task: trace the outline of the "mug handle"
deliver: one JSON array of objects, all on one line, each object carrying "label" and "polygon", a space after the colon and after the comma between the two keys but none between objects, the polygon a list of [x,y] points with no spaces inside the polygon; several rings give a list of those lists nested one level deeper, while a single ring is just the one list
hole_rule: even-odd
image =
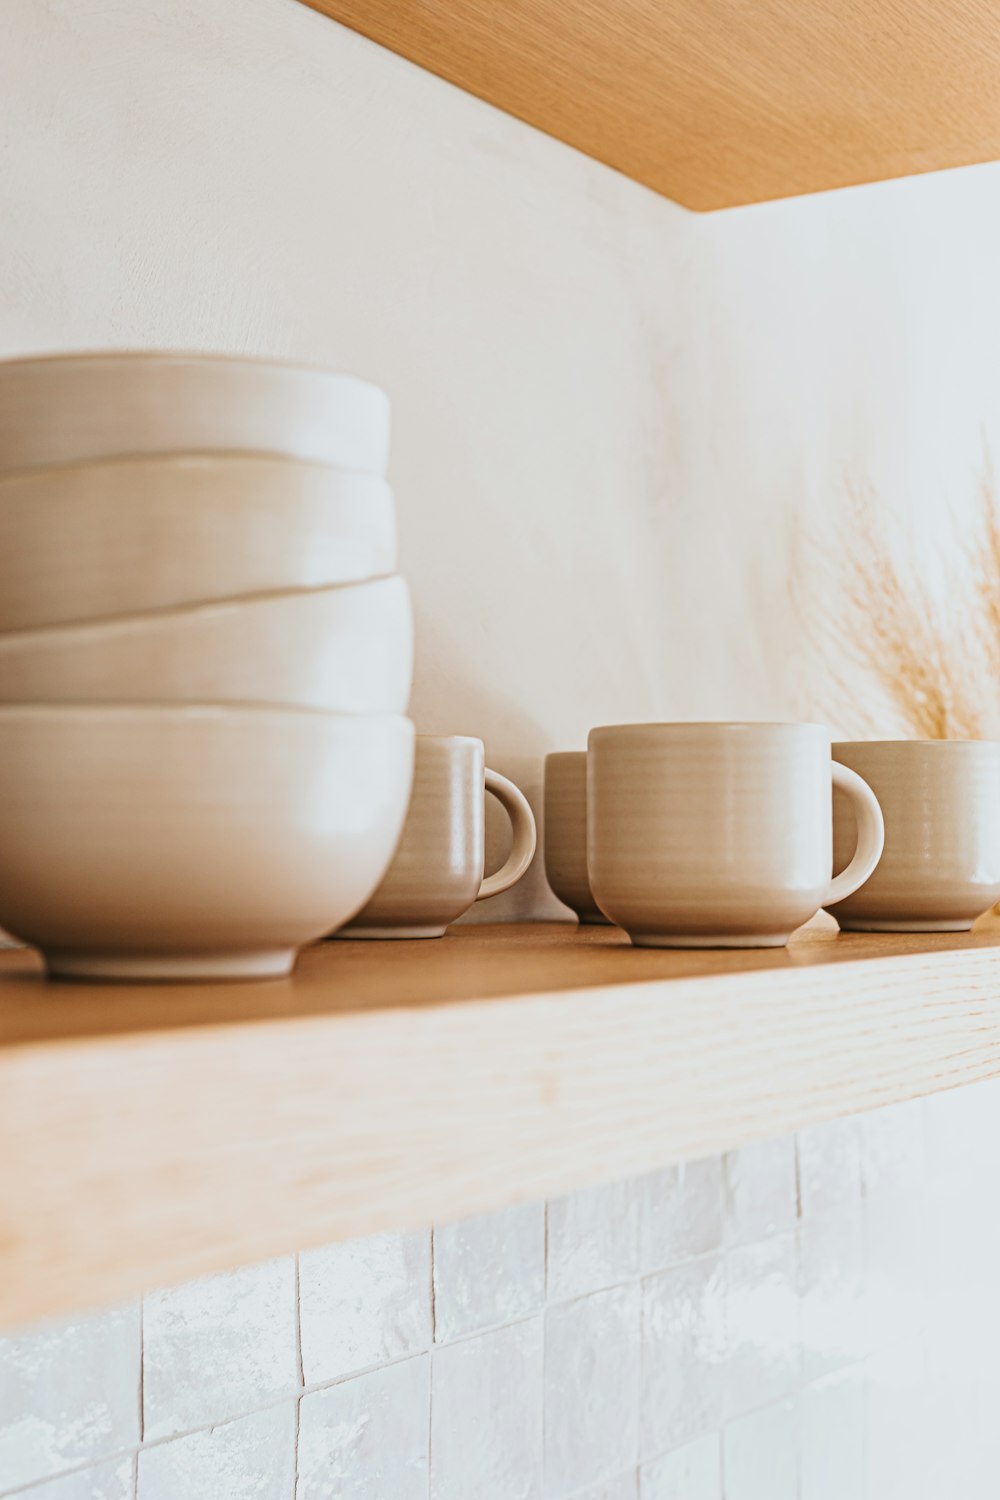
[{"label": "mug handle", "polygon": [[501,803],[510,818],[513,834],[512,848],[507,860],[497,872],[484,878],[476,900],[495,895],[513,886],[526,872],[535,853],[537,838],[536,824],[530,805],[521,790],[509,780],[486,767],[485,774],[485,789]]},{"label": "mug handle", "polygon": [[823,907],[829,907],[854,893],[872,874],[882,855],[885,835],[883,815],[877,799],[868,784],[854,771],[838,762],[832,761],[832,784],[846,794],[853,805],[857,826],[857,845],[853,858],[844,870],[833,879],[823,902]]}]

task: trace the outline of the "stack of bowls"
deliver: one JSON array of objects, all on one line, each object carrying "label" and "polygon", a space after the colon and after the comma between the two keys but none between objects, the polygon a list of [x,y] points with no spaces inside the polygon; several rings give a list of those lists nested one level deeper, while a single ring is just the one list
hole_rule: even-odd
[{"label": "stack of bowls", "polygon": [[43,950],[51,974],[76,977],[174,979],[286,974],[299,947],[338,927],[366,903],[392,857],[405,818],[412,774],[413,730],[405,716],[412,669],[413,630],[407,585],[396,575],[395,506],[385,479],[390,414],[385,394],[365,382],[330,372],[253,360],[156,354],[108,354],[20,360],[0,364],[0,926]]}]

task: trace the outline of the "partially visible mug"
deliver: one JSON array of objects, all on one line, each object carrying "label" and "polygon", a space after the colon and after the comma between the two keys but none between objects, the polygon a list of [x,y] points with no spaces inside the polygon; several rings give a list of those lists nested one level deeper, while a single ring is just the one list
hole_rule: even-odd
[{"label": "partially visible mug", "polygon": [[551,753],[545,757],[544,774],[543,835],[545,872],[553,893],[576,913],[582,924],[608,924],[608,919],[597,905],[590,887],[587,865],[587,755],[585,751]]},{"label": "partially visible mug", "polygon": [[[885,820],[885,850],[875,872],[851,895],[828,906],[842,929],[862,931],[963,931],[1000,898],[1000,743],[984,741],[875,741],[833,744],[833,759],[864,777],[878,797]],[[857,835],[851,803],[834,792],[834,869],[844,866],[854,853]]]},{"label": "partially visible mug", "polygon": [[[588,862],[590,883],[599,907],[641,947],[779,947],[822,907],[849,895],[871,874],[881,854],[884,834],[881,812],[873,792],[856,773],[832,761],[829,732],[822,726],[807,724],[676,723],[603,727],[591,731],[588,746]],[[832,783],[853,799],[859,831],[858,848],[847,869],[832,881]]]},{"label": "partially visible mug", "polygon": [[[335,935],[342,938],[404,939],[442,937],[447,927],[478,900],[507,890],[527,872],[536,848],[536,826],[530,806],[523,793],[510,781],[486,767],[483,741],[465,736],[416,736],[413,784],[408,814],[392,864],[378,889],[363,909]],[[499,871],[484,878],[485,844],[484,790],[495,796],[510,817],[513,835],[510,855]]]}]

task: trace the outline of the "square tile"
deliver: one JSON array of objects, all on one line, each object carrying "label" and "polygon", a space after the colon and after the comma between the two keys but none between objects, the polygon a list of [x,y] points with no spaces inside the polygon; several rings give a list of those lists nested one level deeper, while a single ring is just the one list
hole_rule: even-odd
[{"label": "square tile", "polygon": [[296,1500],[427,1500],[429,1467],[430,1356],[424,1355],[357,1377],[301,1398],[298,1463],[299,1479]]},{"label": "square tile", "polygon": [[140,1320],[138,1303],[128,1306],[41,1325],[0,1338],[0,1472],[3,1489],[24,1486],[135,1445],[139,1439]]},{"label": "square tile", "polygon": [[866,1392],[862,1367],[854,1367],[804,1388],[799,1396],[800,1500],[849,1500],[866,1495]]},{"label": "square tile", "polygon": [[306,1384],[318,1383],[428,1349],[432,1340],[430,1230],[410,1234],[388,1233],[304,1253],[299,1257],[302,1356]]},{"label": "square tile", "polygon": [[24,1500],[132,1500],[133,1457],[129,1456],[123,1459],[115,1459],[85,1470],[75,1472],[20,1492]]},{"label": "square tile", "polygon": [[870,1335],[866,1295],[866,1269],[864,1220],[860,1202],[850,1211],[817,1220],[805,1220],[800,1224],[798,1239],[802,1350],[802,1380],[809,1382],[863,1359],[868,1352]]},{"label": "square tile", "polygon": [[295,1402],[291,1400],[276,1407],[139,1451],[137,1500],[294,1500],[295,1468]]},{"label": "square tile", "polygon": [[[722,1500],[722,1465],[719,1433],[709,1433],[685,1446],[643,1465],[640,1471],[639,1500]],[[768,1500],[766,1494],[758,1500]]]},{"label": "square tile", "polygon": [[640,1289],[634,1285],[593,1294],[587,1298],[549,1308],[545,1316],[545,1489],[547,1500],[554,1500],[617,1475],[636,1463],[640,1374]]},{"label": "square tile", "polygon": [[662,1270],[691,1258],[717,1250],[722,1243],[724,1223],[722,1158],[715,1156],[669,1168],[640,1178],[637,1184],[640,1201],[640,1267],[643,1275]]},{"label": "square tile", "polygon": [[924,1101],[917,1099],[868,1113],[860,1117],[861,1161],[863,1187],[866,1197],[888,1192],[919,1193],[923,1187],[925,1171]]},{"label": "square tile", "polygon": [[453,1224],[435,1227],[433,1233],[435,1338],[439,1341],[460,1337],[484,1328],[521,1319],[540,1310],[545,1295],[545,1205],[541,1202],[469,1218]]},{"label": "square tile", "polygon": [[726,1282],[722,1257],[706,1257],[645,1279],[642,1285],[642,1380],[640,1456],[649,1459],[721,1426],[726,1414],[727,1375]]},{"label": "square tile", "polygon": [[858,1120],[852,1117],[802,1129],[797,1134],[798,1179],[800,1215],[806,1219],[835,1216],[858,1209],[862,1191],[860,1129]]},{"label": "square tile", "polygon": [[543,1336],[541,1317],[499,1329],[433,1351],[430,1500],[541,1500],[542,1463]]},{"label": "square tile", "polygon": [[725,1186],[726,1240],[728,1244],[748,1244],[794,1228],[797,1217],[798,1199],[795,1136],[784,1136],[751,1144],[726,1154],[723,1160]]},{"label": "square tile", "polygon": [[726,1414],[731,1418],[758,1407],[774,1403],[791,1393],[801,1380],[800,1309],[798,1296],[796,1238],[792,1233],[728,1252],[726,1259],[726,1314],[730,1351]]},{"label": "square tile", "polygon": [[[865,1366],[867,1405],[867,1471],[870,1500],[899,1495],[907,1500],[936,1500],[949,1491],[948,1478],[935,1479],[933,1446],[947,1434],[944,1473],[956,1477],[955,1462],[957,1455],[941,1413],[929,1397],[922,1340],[911,1340],[872,1357]],[[956,1487],[950,1493],[964,1496],[968,1490]],[[987,1468],[996,1476],[995,1460]],[[987,1424],[995,1431],[994,1419]]]},{"label": "square tile", "polygon": [[797,1408],[792,1399],[751,1413],[731,1423],[724,1431],[722,1439],[723,1461],[723,1483],[725,1500],[798,1500],[798,1449]]},{"label": "square tile", "polygon": [[638,1471],[634,1469],[624,1475],[577,1493],[572,1500],[638,1500]]},{"label": "square tile", "polygon": [[[925,1298],[925,1270],[930,1250],[926,1233],[927,1226],[920,1195],[876,1193],[866,1199],[864,1207],[865,1306],[867,1353],[919,1334],[928,1310]],[[950,1297],[959,1269],[954,1265],[938,1268],[945,1276],[940,1290]],[[938,1289],[933,1283],[929,1289],[933,1300]]]},{"label": "square tile", "polygon": [[230,1419],[297,1385],[295,1266],[291,1257],[206,1278],[146,1296],[143,1301],[143,1400],[147,1441]]},{"label": "square tile", "polygon": [[630,1179],[579,1191],[549,1201],[547,1215],[547,1288],[550,1299],[568,1299],[621,1284],[638,1274],[639,1198],[635,1180]]},{"label": "square tile", "polygon": [[923,1101],[924,1137],[927,1175],[932,1181],[960,1191],[975,1192],[980,1181],[1000,1175],[1000,1078],[952,1089],[930,1096]]}]

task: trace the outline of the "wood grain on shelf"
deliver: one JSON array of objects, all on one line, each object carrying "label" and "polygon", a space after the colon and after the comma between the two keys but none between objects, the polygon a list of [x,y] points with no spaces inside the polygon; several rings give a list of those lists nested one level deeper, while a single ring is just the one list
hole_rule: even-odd
[{"label": "wood grain on shelf", "polygon": [[632,950],[617,930],[548,924],[459,928],[435,943],[332,943],[304,954],[291,981],[169,988],[46,985],[34,954],[0,953],[0,1324],[36,1318],[331,1240],[454,1217],[730,1148],[742,1142],[1000,1073],[1000,925],[990,921],[972,935],[929,938],[841,935],[822,924],[801,930],[787,950],[695,954]]},{"label": "wood grain on shelf", "polygon": [[305,0],[315,8],[459,86],[693,209],[717,208],[1000,158],[1000,28],[992,0],[715,0],[617,0],[612,5],[583,0],[462,0]]}]

